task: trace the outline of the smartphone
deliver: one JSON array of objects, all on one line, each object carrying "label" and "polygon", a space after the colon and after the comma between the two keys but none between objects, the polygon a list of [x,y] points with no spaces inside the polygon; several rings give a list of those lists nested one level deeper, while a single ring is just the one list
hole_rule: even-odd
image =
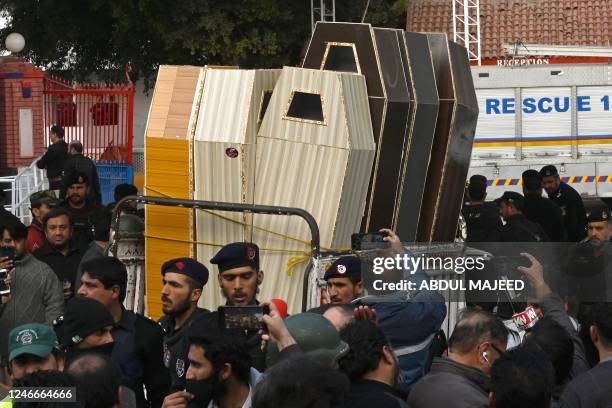
[{"label": "smartphone", "polygon": [[372,244],[381,243],[386,243],[385,239],[385,235],[378,233],[356,233],[351,235],[351,246],[353,250],[359,250],[363,249],[363,244],[366,243]]},{"label": "smartphone", "polygon": [[4,281],[8,276],[9,271],[5,269],[1,269],[0,272],[0,295],[6,295],[10,294],[10,288]]},{"label": "smartphone", "polygon": [[252,305],[250,306],[220,306],[218,310],[219,322],[219,327],[226,330],[254,331],[265,330],[266,328],[263,320],[263,316],[269,313],[269,306],[262,306]]},{"label": "smartphone", "polygon": [[14,260],[16,255],[15,248],[16,247],[8,246],[0,246],[0,258],[7,257],[11,260]]},{"label": "smartphone", "polygon": [[518,255],[520,256],[497,256],[493,258],[494,265],[497,272],[501,275],[505,274],[510,275],[518,274],[519,273],[517,269],[519,266],[528,267],[530,266],[530,261],[528,258]]}]

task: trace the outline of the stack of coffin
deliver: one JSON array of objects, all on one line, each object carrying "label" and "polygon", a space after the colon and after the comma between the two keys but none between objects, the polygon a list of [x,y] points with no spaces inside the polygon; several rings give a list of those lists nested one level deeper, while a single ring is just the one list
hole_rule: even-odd
[{"label": "stack of coffin", "polygon": [[[376,153],[361,231],[373,232],[384,227],[394,228],[403,240],[427,242],[453,240],[462,201],[464,180],[467,174],[477,115],[474,90],[465,49],[455,44],[450,45],[455,58],[447,57],[447,70],[461,76],[463,100],[449,98],[448,88],[455,94],[455,83],[452,76],[441,76],[440,62],[444,55],[438,49],[443,46],[450,47],[446,37],[405,32],[401,30],[372,28],[369,24],[337,23],[317,23],[304,62],[305,68],[361,73],[366,77],[370,111],[376,145]],[[445,114],[447,106],[453,106],[450,115]],[[434,51],[436,60],[432,60],[432,47],[436,47]],[[436,80],[447,81],[443,87]],[[439,38],[435,44],[431,38]]]},{"label": "stack of coffin", "polygon": [[[193,125],[190,120],[195,101],[198,99],[197,90],[203,68],[187,66],[160,66],[150,109],[145,136],[145,194],[152,196],[167,196],[186,199],[193,199],[193,178],[191,162],[191,142],[190,129]],[[194,237],[192,225],[193,221],[193,211],[186,208],[146,205],[146,277],[148,315],[156,317],[161,316],[161,265],[167,260],[178,257],[194,256],[193,246],[190,242]]]},{"label": "stack of coffin", "polygon": [[[259,204],[303,208],[312,214],[318,223],[321,236],[321,245],[325,247],[350,247],[351,234],[359,230],[367,192],[367,181],[371,172],[375,149],[369,113],[365,78],[358,74],[284,67],[271,99],[258,134],[256,143],[255,202]],[[263,248],[291,250],[296,252],[290,253],[263,251],[262,268],[266,274],[263,284],[263,294],[285,298],[293,313],[300,310],[306,263],[298,264],[291,278],[286,275],[288,260],[293,256],[309,252],[310,232],[306,223],[300,218],[254,214],[254,225],[301,240],[300,242],[253,229],[253,240]]]},{"label": "stack of coffin", "polygon": [[[280,70],[207,70],[198,112],[194,112],[197,120],[193,143],[195,176],[194,187],[194,198],[200,200],[250,204],[254,203],[256,163],[256,137],[275,85],[280,74]],[[196,211],[196,231],[197,241],[203,244],[197,245],[197,260],[211,267],[209,261],[219,249],[219,245],[237,241],[252,241],[252,217],[248,214],[213,211]],[[201,298],[201,307],[213,308],[222,303],[221,295],[215,282],[205,287],[204,294]]]}]

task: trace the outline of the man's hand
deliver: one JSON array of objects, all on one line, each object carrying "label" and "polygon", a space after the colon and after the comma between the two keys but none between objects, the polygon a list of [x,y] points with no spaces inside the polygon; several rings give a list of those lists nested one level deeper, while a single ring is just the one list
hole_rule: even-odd
[{"label": "man's hand", "polygon": [[4,278],[4,283],[9,286],[12,284],[12,277],[9,273],[5,279]]},{"label": "man's hand", "polygon": [[525,257],[531,261],[531,265],[529,267],[525,267],[519,266],[518,270],[524,274],[530,285],[534,288],[536,292],[536,296],[540,299],[545,296],[552,292],[544,279],[544,272],[542,264],[534,257],[530,254],[526,253],[521,253],[521,256]]},{"label": "man's hand", "polygon": [[354,315],[356,320],[369,320],[375,323],[377,322],[377,318],[376,311],[368,306],[360,306],[354,309]]},{"label": "man's hand", "polygon": [[404,247],[403,247],[399,236],[391,229],[383,228],[378,231],[385,236],[384,240],[389,243],[391,247],[395,252],[400,254],[404,253]]},{"label": "man's hand", "polygon": [[171,394],[165,397],[161,408],[186,408],[188,402],[194,398],[193,394],[185,391],[180,391]]},{"label": "man's hand", "polygon": [[271,341],[277,345],[279,352],[285,348],[296,343],[295,339],[291,335],[287,328],[274,303],[270,301],[261,304],[260,306],[269,306],[269,315],[264,315],[263,320],[267,328],[267,333],[262,333],[262,339],[266,341]]},{"label": "man's hand", "polygon": [[8,257],[1,257],[0,260],[0,269],[5,269],[11,271],[13,268],[14,270],[14,261]]}]

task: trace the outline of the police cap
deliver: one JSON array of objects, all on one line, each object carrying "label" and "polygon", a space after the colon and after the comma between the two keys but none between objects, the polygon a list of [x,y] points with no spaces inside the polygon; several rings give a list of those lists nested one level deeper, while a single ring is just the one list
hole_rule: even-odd
[{"label": "police cap", "polygon": [[505,202],[513,205],[519,210],[523,208],[524,202],[524,197],[520,194],[516,192],[510,191],[506,191],[502,196],[495,200],[495,202],[498,206],[501,202]]},{"label": "police cap", "polygon": [[529,190],[541,190],[541,181],[542,177],[539,172],[533,169],[529,169],[522,173],[522,177],[523,185]]},{"label": "police cap", "polygon": [[546,165],[540,171],[541,178],[542,177],[559,176],[557,168],[553,165]]},{"label": "police cap", "polygon": [[213,264],[217,264],[220,274],[227,270],[247,266],[249,266],[259,271],[259,249],[256,244],[248,242],[235,242],[224,246],[219,251],[210,261]]},{"label": "police cap", "polygon": [[202,287],[207,283],[209,275],[208,269],[201,263],[191,258],[176,258],[163,263],[161,272],[163,277],[168,272],[182,274],[187,276],[199,283]]},{"label": "police cap", "polygon": [[324,280],[328,281],[327,280],[331,278],[348,278],[355,281],[361,280],[361,264],[359,260],[356,256],[344,256],[337,259],[326,271],[324,275]]},{"label": "police cap", "polygon": [[587,221],[588,223],[597,222],[601,222],[605,221],[610,222],[610,211],[607,209],[599,209],[597,210],[588,212],[587,215]]}]

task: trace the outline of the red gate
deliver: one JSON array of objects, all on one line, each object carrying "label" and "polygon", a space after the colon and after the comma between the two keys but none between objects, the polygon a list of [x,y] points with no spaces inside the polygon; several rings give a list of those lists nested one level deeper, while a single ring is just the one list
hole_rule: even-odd
[{"label": "red gate", "polygon": [[66,143],[78,139],[83,145],[85,155],[96,161],[100,160],[120,162],[132,164],[134,97],[134,87],[133,83],[117,84],[82,84],[67,81],[54,77],[46,76],[44,83],[44,103],[45,143],[49,145],[49,134],[51,125],[58,125],[64,128]]}]

